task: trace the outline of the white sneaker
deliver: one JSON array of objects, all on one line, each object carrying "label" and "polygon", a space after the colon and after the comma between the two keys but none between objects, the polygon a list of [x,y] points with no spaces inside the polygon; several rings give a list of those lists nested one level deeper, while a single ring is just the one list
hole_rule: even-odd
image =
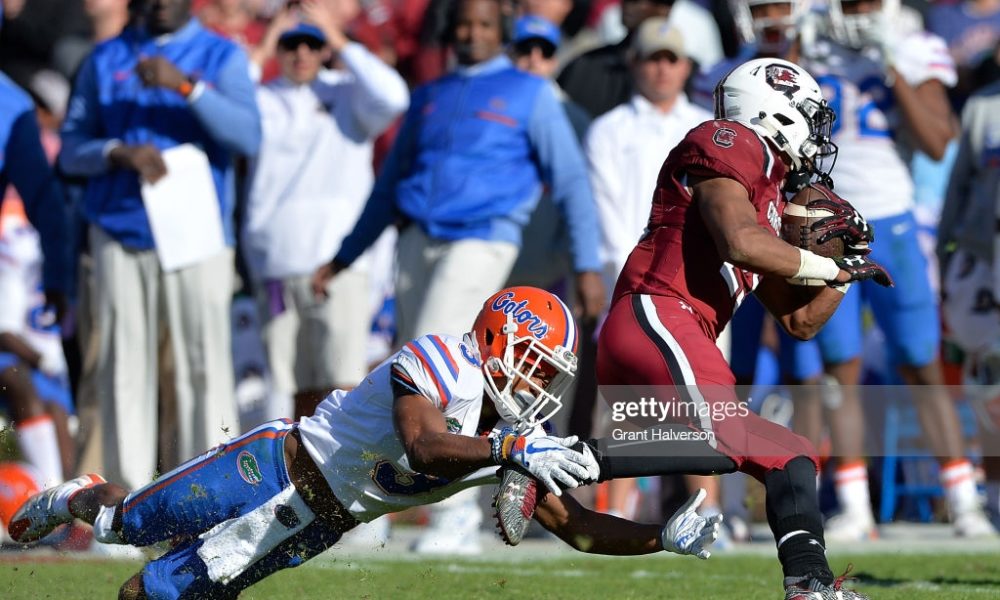
[{"label": "white sneaker", "polygon": [[828,519],[824,526],[824,538],[826,542],[842,543],[867,541],[877,539],[878,533],[871,511],[866,514],[857,514],[846,512],[835,515]]},{"label": "white sneaker", "polygon": [[15,541],[22,544],[37,541],[52,532],[59,525],[72,522],[74,518],[69,509],[69,503],[72,497],[81,490],[105,483],[103,478],[96,474],[87,474],[68,481],[32,496],[14,514],[9,527],[9,535]]},{"label": "white sneaker", "polygon": [[464,503],[460,505],[436,509],[432,507],[430,524],[413,546],[412,551],[423,554],[450,554],[473,555],[481,553],[480,528],[483,517],[480,507],[475,503]]},{"label": "white sneaker", "polygon": [[953,526],[954,532],[957,537],[968,538],[982,538],[997,537],[998,533],[984,512],[977,508],[971,510],[967,510],[960,513],[953,519]]}]

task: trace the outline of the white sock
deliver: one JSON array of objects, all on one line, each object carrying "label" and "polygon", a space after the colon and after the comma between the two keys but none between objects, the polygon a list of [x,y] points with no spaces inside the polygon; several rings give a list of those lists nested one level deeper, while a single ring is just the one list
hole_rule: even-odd
[{"label": "white sock", "polygon": [[950,514],[953,516],[979,508],[973,468],[971,462],[966,459],[958,459],[943,465],[940,472],[940,480],[945,492],[946,499]]},{"label": "white sock", "polygon": [[863,462],[859,461],[842,465],[836,469],[834,476],[836,494],[840,505],[844,513],[862,517],[872,519],[867,467]]},{"label": "white sock", "polygon": [[114,520],[115,506],[102,506],[99,510],[98,514],[93,524],[93,530],[94,538],[99,542],[107,544],[123,544],[125,543],[118,532],[114,531],[112,525]]},{"label": "white sock", "polygon": [[62,465],[54,422],[48,414],[18,422],[15,426],[15,431],[20,451],[26,462],[35,467],[43,477],[43,481],[39,482],[43,489],[55,486],[63,482]]}]

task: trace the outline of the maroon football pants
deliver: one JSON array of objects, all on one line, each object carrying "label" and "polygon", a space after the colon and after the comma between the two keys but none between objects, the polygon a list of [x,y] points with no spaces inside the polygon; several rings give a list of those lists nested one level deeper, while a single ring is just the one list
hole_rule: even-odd
[{"label": "maroon football pants", "polygon": [[[818,465],[815,449],[808,440],[749,411],[736,393],[734,377],[723,355],[689,306],[676,298],[663,296],[629,295],[621,298],[614,303],[600,333],[598,344],[597,378],[605,397],[620,400],[630,394],[636,400],[654,390],[661,414],[667,416],[669,422],[681,424],[693,430],[710,433],[702,443],[706,452],[717,452],[730,458],[738,469],[762,481],[768,471],[782,468],[796,456],[806,456]],[[606,386],[631,386],[612,389]]]}]

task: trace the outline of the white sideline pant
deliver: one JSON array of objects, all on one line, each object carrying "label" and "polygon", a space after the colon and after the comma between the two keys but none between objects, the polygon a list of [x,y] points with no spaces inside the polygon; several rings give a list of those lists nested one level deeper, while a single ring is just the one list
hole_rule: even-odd
[{"label": "white sideline pant", "polygon": [[95,225],[90,227],[90,238],[94,261],[96,321],[99,348],[96,369],[100,411],[104,429],[103,457],[107,478],[135,489],[147,483],[156,470],[158,430],[158,342],[162,327],[170,331],[175,367],[175,391],[177,406],[177,453],[182,458],[192,457],[239,434],[231,351],[230,308],[234,276],[232,248],[197,265],[168,273],[162,272],[155,250],[129,251]]},{"label": "white sideline pant", "polygon": [[289,395],[308,390],[328,390],[357,386],[368,373],[367,346],[372,314],[367,273],[348,268],[332,279],[327,286],[328,299],[319,303],[311,289],[311,274],[282,279],[283,312],[272,314],[271,299],[264,283],[257,294],[258,307],[273,385],[279,393]]},{"label": "white sideline pant", "polygon": [[518,247],[511,243],[469,239],[449,242],[430,238],[414,223],[400,234],[397,249],[396,313],[397,325],[396,347],[400,346],[419,336],[432,333],[459,336],[469,331],[485,300],[504,286],[518,254]]}]

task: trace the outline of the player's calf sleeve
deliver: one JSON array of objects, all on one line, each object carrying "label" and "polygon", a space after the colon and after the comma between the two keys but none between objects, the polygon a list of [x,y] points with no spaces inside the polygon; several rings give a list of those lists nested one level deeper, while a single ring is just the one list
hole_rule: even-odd
[{"label": "player's calf sleeve", "polygon": [[816,465],[809,457],[799,456],[788,462],[783,468],[770,471],[764,476],[766,495],[765,499],[767,518],[777,544],[778,557],[786,577],[812,576],[828,584],[834,579],[825,555],[825,541],[823,535],[822,516],[819,510],[815,481],[816,475]]},{"label": "player's calf sleeve", "polygon": [[585,442],[591,449],[600,467],[600,481],[621,478],[682,474],[707,475],[734,472],[738,467],[732,459],[713,448],[707,441],[696,440],[678,440],[667,434],[668,431],[691,431],[681,426],[663,425],[644,430],[638,443],[623,442],[610,438],[590,439]]}]

